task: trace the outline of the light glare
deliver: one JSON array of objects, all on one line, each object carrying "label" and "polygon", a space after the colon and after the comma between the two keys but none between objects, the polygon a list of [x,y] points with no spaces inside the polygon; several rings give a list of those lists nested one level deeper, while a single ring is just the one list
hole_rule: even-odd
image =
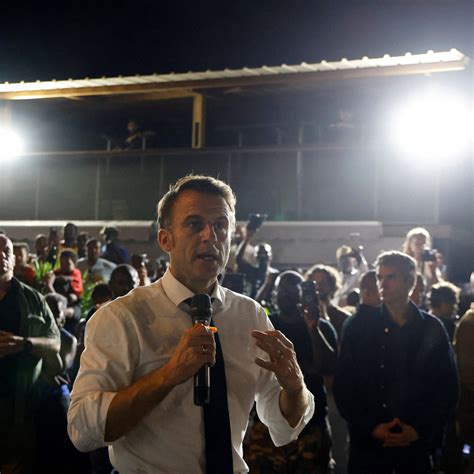
[{"label": "light glare", "polygon": [[454,156],[464,148],[470,139],[471,127],[471,118],[468,108],[452,97],[440,97],[433,94],[414,100],[398,113],[394,122],[394,137],[398,145],[403,151],[411,156],[432,161]]},{"label": "light glare", "polygon": [[11,130],[7,129],[0,129],[0,160],[9,159],[13,158],[18,155],[21,154],[24,148],[23,144],[20,138],[16,133]]}]

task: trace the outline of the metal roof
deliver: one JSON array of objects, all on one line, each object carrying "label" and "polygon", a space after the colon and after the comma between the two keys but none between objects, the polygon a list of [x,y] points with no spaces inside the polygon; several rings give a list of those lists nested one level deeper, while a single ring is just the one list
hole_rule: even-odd
[{"label": "metal roof", "polygon": [[407,53],[402,56],[391,56],[387,54],[379,58],[367,58],[349,60],[344,58],[339,61],[322,61],[318,63],[303,63],[295,65],[263,66],[257,68],[227,69],[216,71],[193,72],[93,78],[11,83],[0,84],[0,100],[37,99],[59,97],[69,97],[155,93],[169,93],[171,97],[184,97],[191,96],[202,89],[231,88],[257,85],[284,84],[288,85],[325,80],[334,80],[393,75],[422,74],[465,69],[470,59],[455,48],[445,52],[437,52],[429,51],[423,54],[415,54]]}]

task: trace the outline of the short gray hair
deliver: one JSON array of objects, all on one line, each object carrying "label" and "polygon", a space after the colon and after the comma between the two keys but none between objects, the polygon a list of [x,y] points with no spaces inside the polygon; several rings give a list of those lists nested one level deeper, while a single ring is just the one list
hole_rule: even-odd
[{"label": "short gray hair", "polygon": [[172,185],[167,193],[162,197],[157,206],[157,218],[158,228],[162,229],[166,227],[171,219],[173,205],[176,201],[180,193],[186,190],[193,190],[198,192],[216,195],[222,197],[226,202],[235,217],[236,198],[230,186],[224,182],[211,176],[199,175],[188,175],[179,179]]},{"label": "short gray hair", "polygon": [[389,252],[384,252],[379,255],[375,263],[375,267],[377,268],[381,266],[389,266],[397,268],[400,272],[405,280],[411,282],[412,285],[414,285],[416,276],[416,269],[417,265],[414,258],[402,252],[396,251],[387,251]]}]

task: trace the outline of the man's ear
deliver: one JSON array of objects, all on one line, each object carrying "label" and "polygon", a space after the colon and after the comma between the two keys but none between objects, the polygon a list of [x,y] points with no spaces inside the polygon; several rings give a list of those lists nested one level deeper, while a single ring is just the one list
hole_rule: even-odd
[{"label": "man's ear", "polygon": [[171,233],[168,229],[160,229],[157,236],[159,245],[162,250],[167,253],[168,253],[172,250],[173,246],[173,237]]}]

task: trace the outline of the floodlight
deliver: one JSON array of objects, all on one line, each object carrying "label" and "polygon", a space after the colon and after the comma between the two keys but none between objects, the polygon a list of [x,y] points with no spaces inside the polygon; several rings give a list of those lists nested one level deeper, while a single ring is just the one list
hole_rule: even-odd
[{"label": "floodlight", "polygon": [[0,160],[8,159],[13,158],[22,153],[24,147],[22,142],[19,136],[15,132],[10,129],[0,129]]},{"label": "floodlight", "polygon": [[393,122],[393,136],[398,146],[411,157],[432,162],[455,156],[467,146],[472,134],[472,115],[467,107],[457,98],[432,93],[424,96],[415,98],[404,107],[398,110]]}]

